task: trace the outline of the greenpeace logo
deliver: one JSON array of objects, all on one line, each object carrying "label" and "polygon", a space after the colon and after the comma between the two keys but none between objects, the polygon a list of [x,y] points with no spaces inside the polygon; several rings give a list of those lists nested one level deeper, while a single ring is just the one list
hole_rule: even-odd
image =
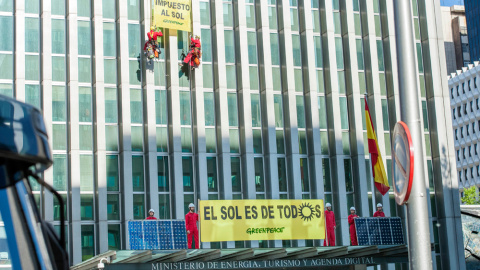
[{"label": "greenpeace logo", "polygon": [[249,228],[246,230],[247,234],[251,234],[249,235],[256,234],[270,234],[279,233],[283,233],[285,227],[280,227],[278,228]]},{"label": "greenpeace logo", "polygon": [[162,21],[165,23],[170,23],[179,25],[183,25],[185,23],[181,23],[179,22],[166,19]]}]

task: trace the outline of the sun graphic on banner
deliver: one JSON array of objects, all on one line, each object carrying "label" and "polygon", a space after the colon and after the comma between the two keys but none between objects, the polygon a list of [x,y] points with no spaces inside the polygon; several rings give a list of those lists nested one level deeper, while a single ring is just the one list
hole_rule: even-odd
[{"label": "sun graphic on banner", "polygon": [[314,210],[312,206],[308,203],[304,203],[300,205],[299,212],[300,217],[305,221],[309,221],[313,218],[314,214]]}]

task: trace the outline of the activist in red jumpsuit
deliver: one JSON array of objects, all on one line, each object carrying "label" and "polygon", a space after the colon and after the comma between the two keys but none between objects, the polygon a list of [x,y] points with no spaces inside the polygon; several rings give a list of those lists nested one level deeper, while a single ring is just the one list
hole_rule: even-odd
[{"label": "activist in red jumpsuit", "polygon": [[156,216],[155,218],[154,215],[154,209],[150,209],[149,212],[149,216],[145,219],[148,220],[157,220]]},{"label": "activist in red jumpsuit", "polygon": [[189,205],[189,210],[190,210],[185,216],[187,235],[188,248],[191,249],[192,247],[192,241],[196,242],[195,243],[195,249],[199,249],[199,235],[197,225],[198,219],[199,221],[198,214],[194,212],[195,208],[195,204],[191,203]]},{"label": "activist in red jumpsuit", "polygon": [[374,214],[373,217],[385,217],[385,213],[383,211],[383,205],[380,203],[378,203],[377,206],[377,210]]},{"label": "activist in red jumpsuit", "polygon": [[154,49],[156,49],[158,48],[157,37],[162,37],[163,35],[164,34],[160,31],[155,31],[155,27],[152,26],[150,29],[151,29],[147,34],[149,40],[145,43],[144,47],[144,51],[147,47],[149,42],[153,47],[154,45]]},{"label": "activist in red jumpsuit", "polygon": [[352,246],[356,246],[358,245],[356,231],[355,226],[354,219],[358,218],[358,215],[355,214],[356,210],[355,207],[351,207],[350,210],[351,214],[348,217],[348,222],[350,226],[349,228],[350,234],[351,244]]},{"label": "activist in red jumpsuit", "polygon": [[326,206],[325,215],[325,224],[326,222],[325,230],[326,236],[324,242],[324,246],[335,246],[335,228],[336,230],[335,216],[333,211],[331,211],[331,204],[327,202]]},{"label": "activist in red jumpsuit", "polygon": [[199,66],[200,62],[199,58],[201,57],[201,46],[200,39],[197,35],[194,39],[192,36],[190,46],[190,51],[185,58],[184,61],[185,64],[190,64],[193,70],[194,66],[195,68]]}]

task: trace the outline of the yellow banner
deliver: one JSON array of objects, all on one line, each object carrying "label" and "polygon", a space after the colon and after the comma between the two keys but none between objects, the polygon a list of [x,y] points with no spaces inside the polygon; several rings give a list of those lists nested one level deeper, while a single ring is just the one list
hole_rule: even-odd
[{"label": "yellow banner", "polygon": [[192,32],[191,13],[191,0],[153,0],[153,25],[157,27],[161,27],[165,28],[174,29],[190,32]]},{"label": "yellow banner", "polygon": [[200,236],[201,242],[235,241],[254,240],[282,240],[305,239],[325,239],[325,234],[324,207],[323,200],[212,200],[210,201],[200,201],[199,207],[200,225],[201,232]]}]

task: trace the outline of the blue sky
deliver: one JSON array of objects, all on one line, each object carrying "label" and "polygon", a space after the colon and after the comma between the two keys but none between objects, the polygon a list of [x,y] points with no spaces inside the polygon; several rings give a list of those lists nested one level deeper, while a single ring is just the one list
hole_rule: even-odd
[{"label": "blue sky", "polygon": [[460,5],[464,5],[464,1],[462,0],[441,0],[441,5],[444,6]]}]

